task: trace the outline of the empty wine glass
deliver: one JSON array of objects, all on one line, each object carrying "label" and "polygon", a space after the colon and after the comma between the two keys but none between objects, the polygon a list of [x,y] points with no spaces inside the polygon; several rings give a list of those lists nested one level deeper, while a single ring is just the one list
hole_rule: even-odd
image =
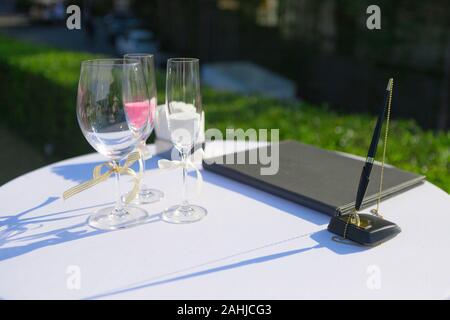
[{"label": "empty wine glass", "polygon": [[[199,70],[199,60],[194,58],[173,58],[168,60],[167,64],[166,85],[166,105],[168,117],[168,125],[172,142],[180,154],[182,161],[186,163],[191,150],[198,138],[201,124],[201,113],[202,105],[201,100]],[[207,214],[207,210],[199,206],[189,204],[187,198],[187,187],[186,180],[187,170],[185,165],[183,168],[183,180],[182,203],[171,207],[165,210],[162,215],[163,220],[174,223],[188,223],[197,221],[201,219]]]},{"label": "empty wine glass", "polygon": [[[109,159],[111,165],[115,170],[119,169],[120,161],[124,159],[134,150],[144,134],[149,116],[149,106],[131,110],[127,105],[132,104],[138,104],[149,99],[142,69],[139,61],[128,59],[97,59],[82,62],[78,89],[77,104],[77,116],[80,127],[85,137],[94,149]],[[89,217],[88,221],[91,226],[104,230],[112,230],[132,226],[144,220],[148,215],[146,211],[141,208],[122,204],[120,194],[120,175],[119,171],[114,171],[117,191],[117,200],[115,206],[101,209]]]},{"label": "empty wine glass", "polygon": [[145,107],[150,107],[149,120],[147,126],[141,141],[138,145],[138,150],[141,154],[140,165],[142,178],[139,192],[136,197],[136,198],[131,201],[136,204],[145,204],[155,202],[161,200],[165,196],[163,192],[157,189],[150,188],[146,185],[145,180],[146,175],[145,160],[150,157],[146,143],[146,141],[153,131],[156,111],[157,103],[157,96],[154,57],[154,55],[142,53],[133,53],[129,54],[125,54],[123,58],[130,59],[135,59],[140,61],[144,73],[144,77],[149,96],[149,100],[143,102],[139,104],[129,104],[130,109]]}]

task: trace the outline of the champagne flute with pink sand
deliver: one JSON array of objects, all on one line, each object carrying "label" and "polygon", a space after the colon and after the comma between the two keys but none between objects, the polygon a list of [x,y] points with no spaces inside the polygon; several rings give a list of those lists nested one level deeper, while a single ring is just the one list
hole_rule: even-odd
[{"label": "champagne flute with pink sand", "polygon": [[[129,121],[138,125],[143,125],[142,121],[147,121],[145,131],[139,144],[138,145],[137,150],[141,153],[140,166],[141,181],[140,190],[136,197],[132,202],[135,204],[143,204],[152,203],[160,200],[164,197],[164,193],[160,190],[148,187],[146,183],[146,168],[145,163],[151,156],[146,145],[146,141],[150,136],[154,127],[154,122],[156,117],[157,97],[155,71],[154,56],[150,54],[139,53],[124,54],[124,58],[133,59],[140,61],[144,75],[149,97],[149,100],[132,102],[128,103],[125,105],[129,119]],[[147,118],[143,115],[150,110],[149,117]]]}]

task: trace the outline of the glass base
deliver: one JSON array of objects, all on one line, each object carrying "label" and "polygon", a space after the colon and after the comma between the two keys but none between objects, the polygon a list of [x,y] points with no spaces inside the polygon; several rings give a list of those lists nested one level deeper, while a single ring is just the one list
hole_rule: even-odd
[{"label": "glass base", "polygon": [[143,209],[137,207],[131,206],[126,206],[120,211],[114,212],[116,208],[110,207],[101,209],[94,214],[89,217],[88,223],[91,227],[102,230],[113,230],[122,229],[130,227],[135,226],[143,222],[148,217],[148,213]]},{"label": "glass base", "polygon": [[162,214],[162,219],[167,222],[180,224],[185,223],[190,223],[199,221],[207,215],[207,210],[199,206],[193,205],[177,205],[169,208],[165,210]]},{"label": "glass base", "polygon": [[[142,189],[144,190],[140,190],[140,191],[135,198],[129,203],[141,205],[142,204],[146,204],[153,203],[159,201],[164,197],[164,193],[162,191],[155,189]],[[123,203],[125,203],[126,197],[128,195],[124,195],[121,199]]]}]

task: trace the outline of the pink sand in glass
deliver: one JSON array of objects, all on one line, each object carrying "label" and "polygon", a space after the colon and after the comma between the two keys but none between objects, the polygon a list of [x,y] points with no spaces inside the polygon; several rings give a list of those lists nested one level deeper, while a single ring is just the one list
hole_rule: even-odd
[{"label": "pink sand in glass", "polygon": [[137,128],[141,128],[146,125],[147,118],[151,125],[153,125],[153,120],[155,112],[156,103],[154,101],[154,97],[150,103],[149,100],[125,103],[125,110],[130,121],[132,125]]},{"label": "pink sand in glass", "polygon": [[154,96],[150,101],[150,109],[149,118],[149,122],[152,128],[153,128],[154,124],[155,115],[156,111],[156,107],[157,103],[156,104],[156,99]]}]

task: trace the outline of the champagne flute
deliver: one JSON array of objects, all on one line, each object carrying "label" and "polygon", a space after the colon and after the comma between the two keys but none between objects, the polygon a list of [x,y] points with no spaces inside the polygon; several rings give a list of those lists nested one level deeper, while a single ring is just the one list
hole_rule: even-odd
[{"label": "champagne flute", "polygon": [[[201,122],[201,111],[202,107],[200,90],[199,67],[199,60],[194,58],[173,58],[168,60],[167,64],[166,85],[166,104],[168,119],[168,125],[172,142],[180,154],[182,161],[187,161],[191,150],[198,138]],[[186,182],[187,170],[185,165],[183,168],[183,180],[182,203],[171,207],[165,210],[162,215],[163,219],[168,222],[177,223],[186,223],[195,222],[201,219],[207,214],[207,210],[199,206],[190,204],[187,199],[187,186]]]},{"label": "champagne flute", "polygon": [[152,203],[160,200],[164,197],[164,193],[157,189],[149,188],[145,183],[146,172],[145,163],[145,159],[150,157],[147,147],[146,142],[153,130],[157,103],[157,96],[155,72],[154,56],[150,54],[140,53],[132,53],[130,54],[125,54],[123,58],[130,59],[135,59],[140,61],[144,73],[144,77],[149,96],[149,100],[144,102],[143,104],[132,104],[128,106],[131,109],[138,109],[142,107],[147,107],[149,104],[150,110],[148,121],[145,132],[138,146],[138,150],[141,154],[140,165],[142,178],[139,192],[135,199],[131,200],[133,204],[143,204]]},{"label": "champagne flute", "polygon": [[[148,100],[148,94],[141,65],[138,60],[122,59],[97,59],[82,62],[78,89],[77,104],[77,116],[80,127],[85,137],[94,149],[109,159],[112,168],[119,170],[120,161],[124,159],[134,150],[144,134],[149,115],[149,107],[136,110],[129,110],[126,106],[131,103],[137,103]],[[142,208],[126,205],[121,201],[120,184],[120,172],[114,171],[117,193],[117,200],[115,206],[101,209],[89,217],[88,224],[95,228],[105,230],[114,230],[133,226],[144,220],[149,215]]]}]

